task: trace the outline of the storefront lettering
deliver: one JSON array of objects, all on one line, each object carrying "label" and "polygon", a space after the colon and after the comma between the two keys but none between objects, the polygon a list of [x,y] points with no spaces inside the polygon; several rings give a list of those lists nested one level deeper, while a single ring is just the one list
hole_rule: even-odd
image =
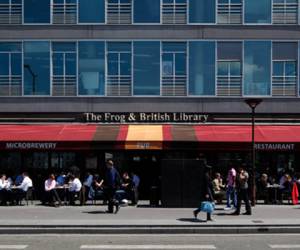
[{"label": "storefront lettering", "polygon": [[38,143],[20,142],[10,142],[6,143],[6,149],[55,149],[57,145],[57,143]]},{"label": "storefront lettering", "polygon": [[277,151],[281,151],[279,150],[286,151],[291,151],[295,149],[295,144],[275,144],[277,143],[271,144],[266,143],[264,144],[255,144],[255,149],[258,150],[262,150]]},{"label": "storefront lettering", "polygon": [[118,123],[122,124],[127,123],[206,123],[210,117],[208,115],[196,113],[174,112],[173,113],[167,112],[154,112],[146,113],[148,112],[132,113],[114,113],[107,112],[103,113],[84,113],[84,121],[92,123]]}]

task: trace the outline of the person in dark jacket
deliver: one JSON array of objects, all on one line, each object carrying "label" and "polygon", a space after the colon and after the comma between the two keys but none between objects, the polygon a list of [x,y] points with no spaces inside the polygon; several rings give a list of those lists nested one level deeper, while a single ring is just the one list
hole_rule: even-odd
[{"label": "person in dark jacket", "polygon": [[107,164],[107,167],[104,180],[105,192],[108,202],[108,213],[113,213],[113,210],[114,204],[116,208],[115,212],[116,214],[119,210],[119,203],[115,198],[115,194],[117,190],[120,186],[121,179],[118,171],[115,169],[114,164],[112,160],[108,160],[106,166]]},{"label": "person in dark jacket", "polygon": [[[201,191],[201,199],[200,203],[204,202],[202,201],[207,201],[212,202],[214,201],[213,196],[213,188],[211,178],[211,167],[207,165],[205,161],[202,161],[200,158],[200,164],[204,169],[204,174],[202,180],[203,184],[203,188]],[[201,207],[200,207],[193,211],[193,213],[195,218],[197,218],[198,213],[201,211]],[[207,221],[212,221],[211,213],[207,213]]]}]

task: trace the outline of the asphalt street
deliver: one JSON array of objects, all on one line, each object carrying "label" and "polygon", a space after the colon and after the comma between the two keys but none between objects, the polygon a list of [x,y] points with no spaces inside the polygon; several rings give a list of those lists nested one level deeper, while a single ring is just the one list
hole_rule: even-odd
[{"label": "asphalt street", "polygon": [[283,235],[277,234],[271,235],[269,234],[261,235],[178,235],[170,234],[172,235],[86,235],[0,235],[0,249],[17,249],[40,250],[55,250],[62,249],[66,250],[87,249],[104,249],[108,250],[121,249],[125,250],[128,249],[151,249],[155,250],[160,249],[178,249],[182,250],[197,249],[217,249],[240,250],[251,249],[255,250],[276,249],[300,249],[300,234],[295,234]]}]

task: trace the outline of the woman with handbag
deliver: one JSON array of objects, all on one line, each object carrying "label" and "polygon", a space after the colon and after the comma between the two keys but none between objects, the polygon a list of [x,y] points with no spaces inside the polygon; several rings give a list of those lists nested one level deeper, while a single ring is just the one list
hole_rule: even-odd
[{"label": "woman with handbag", "polygon": [[201,202],[200,207],[194,210],[193,213],[195,218],[197,218],[198,213],[202,211],[207,213],[207,221],[213,221],[212,216],[213,210],[214,212],[214,207],[213,190],[211,178],[211,166],[206,165],[206,163],[204,162],[200,163],[204,166],[204,173],[202,181],[203,181],[203,188],[201,194]]}]

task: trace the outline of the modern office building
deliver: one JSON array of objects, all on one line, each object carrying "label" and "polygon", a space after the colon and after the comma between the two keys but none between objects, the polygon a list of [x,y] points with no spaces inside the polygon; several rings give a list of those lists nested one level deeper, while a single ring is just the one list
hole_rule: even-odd
[{"label": "modern office building", "polygon": [[44,173],[50,169],[58,170],[76,164],[82,169],[100,169],[107,158],[114,158],[117,166],[123,169],[133,169],[143,177],[146,190],[160,174],[161,160],[166,159],[194,159],[203,152],[215,170],[225,172],[229,163],[236,165],[250,161],[251,143],[250,109],[243,101],[248,98],[260,98],[264,100],[257,108],[257,126],[256,130],[258,170],[275,174],[285,168],[299,172],[300,129],[299,80],[299,47],[300,35],[299,0],[0,0],[0,169],[15,171],[25,168],[34,173]]}]

